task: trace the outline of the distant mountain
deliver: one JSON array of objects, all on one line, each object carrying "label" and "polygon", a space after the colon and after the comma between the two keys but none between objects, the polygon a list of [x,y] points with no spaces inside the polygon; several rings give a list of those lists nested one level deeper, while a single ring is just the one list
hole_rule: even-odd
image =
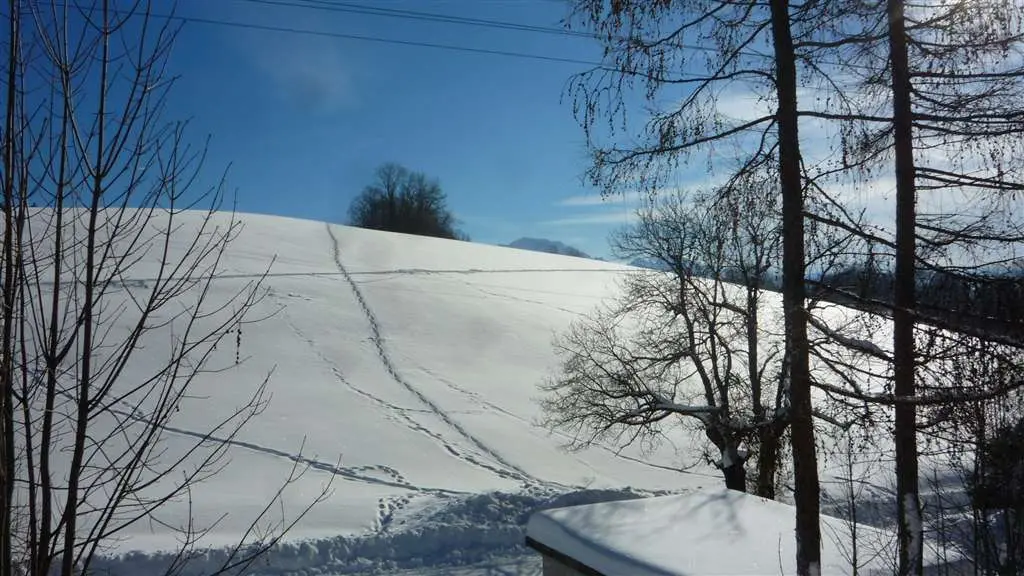
[{"label": "distant mountain", "polygon": [[590,256],[578,249],[558,241],[546,239],[522,237],[505,246],[519,249],[556,254],[585,258],[590,258]]},{"label": "distant mountain", "polygon": [[[650,258],[635,258],[627,263],[628,265],[638,267],[651,269],[661,271],[671,271],[670,265],[661,260]],[[713,273],[709,267],[698,263],[693,263],[691,269],[692,274],[698,276],[711,277]],[[727,272],[723,272],[723,279],[727,281],[736,281],[730,279]]]},{"label": "distant mountain", "polygon": [[644,258],[636,258],[626,263],[630,266],[653,269],[656,270],[667,271],[668,267],[665,263],[657,260]]}]

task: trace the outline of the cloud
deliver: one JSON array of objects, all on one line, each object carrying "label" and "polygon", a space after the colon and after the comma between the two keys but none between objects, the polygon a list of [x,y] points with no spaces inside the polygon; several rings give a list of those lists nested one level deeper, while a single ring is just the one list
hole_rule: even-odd
[{"label": "cloud", "polygon": [[[776,107],[775,94],[760,95],[753,89],[732,88],[721,93],[715,103],[715,111],[730,125],[737,125],[773,115]],[[800,119],[799,124],[801,143],[801,153],[805,162],[812,164],[825,160],[832,155],[836,128],[836,123],[819,118],[805,116]],[[802,87],[797,90],[800,109],[835,112],[829,108],[833,104],[826,98],[820,98],[818,93],[814,88]],[[737,158],[745,160],[750,150],[759,139],[761,130],[767,128],[769,124],[765,123],[747,133],[736,137],[733,141],[738,148],[737,152],[731,154]],[[853,99],[851,94],[844,95]]]},{"label": "cloud", "polygon": [[882,175],[866,181],[853,182],[849,181],[833,183],[823,183],[822,187],[831,196],[839,200],[850,214],[856,216],[863,212],[863,218],[867,223],[882,229],[892,230],[895,216],[893,200],[895,196],[895,178],[891,175]]},{"label": "cloud", "polygon": [[626,210],[608,211],[578,215],[562,218],[544,221],[539,224],[549,226],[581,226],[610,225],[617,224],[621,225],[628,224],[635,221],[637,217],[636,210]]},{"label": "cloud", "polygon": [[647,195],[639,192],[628,192],[630,193],[618,194],[604,197],[599,194],[588,194],[573,196],[563,199],[556,203],[557,206],[572,207],[600,206],[607,205],[630,204],[637,204]]},{"label": "cloud", "polygon": [[774,102],[759,96],[751,90],[744,90],[734,89],[723,92],[717,99],[715,108],[718,114],[738,124],[752,121],[759,118],[772,115],[774,106]]},{"label": "cloud", "polygon": [[555,203],[556,206],[565,207],[628,206],[639,206],[647,200],[661,196],[675,194],[701,188],[712,187],[724,181],[722,177],[712,178],[702,172],[679,176],[677,184],[658,188],[654,190],[634,190],[603,197],[599,194],[587,194],[567,197]]},{"label": "cloud", "polygon": [[258,42],[252,43],[247,52],[256,69],[266,77],[272,90],[294,107],[320,114],[331,114],[355,104],[356,92],[349,67],[337,42],[324,38],[294,38],[282,39],[277,35],[263,34]]}]

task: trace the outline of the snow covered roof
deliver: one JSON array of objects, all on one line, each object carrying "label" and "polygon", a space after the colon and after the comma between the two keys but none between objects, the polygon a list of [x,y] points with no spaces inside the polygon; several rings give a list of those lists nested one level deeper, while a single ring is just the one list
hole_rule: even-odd
[{"label": "snow covered roof", "polygon": [[[792,506],[750,495],[724,490],[695,490],[686,494],[611,502],[546,510],[533,514],[528,523],[527,543],[545,553],[590,572],[606,575],[654,576],[685,575],[771,575],[795,573],[795,512]],[[845,521],[829,517],[822,517],[822,574],[851,574],[849,526]],[[894,538],[891,533],[864,526],[857,526],[859,573],[892,573],[891,555]]]}]

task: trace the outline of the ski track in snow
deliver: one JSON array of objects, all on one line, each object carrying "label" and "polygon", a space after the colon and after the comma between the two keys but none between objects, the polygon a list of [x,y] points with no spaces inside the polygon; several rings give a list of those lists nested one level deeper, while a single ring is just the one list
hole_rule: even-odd
[{"label": "ski track in snow", "polygon": [[[533,423],[526,418],[513,413],[487,400],[480,394],[467,389],[457,384],[451,380],[415,362],[403,355],[410,363],[423,372],[446,386],[452,390],[462,394],[483,409],[488,409],[523,423],[532,429]],[[591,465],[583,460],[578,458],[573,458],[578,462],[585,466],[595,474],[600,472]],[[584,486],[572,486],[573,489],[580,489]],[[557,433],[561,436],[569,437],[563,433]]]},{"label": "ski track in snow", "polygon": [[512,295],[508,294],[504,294],[487,290],[469,281],[463,280],[463,284],[485,295],[493,297],[540,306],[556,310],[567,313],[573,316],[580,316],[581,312],[572,310],[553,304]]},{"label": "ski track in snow", "polygon": [[485,399],[481,394],[467,389],[457,384],[451,380],[427,368],[405,355],[401,355],[403,359],[416,368],[444,385],[450,389],[470,399],[480,407],[488,409],[515,419],[521,422],[529,423],[526,419],[511,412]]},{"label": "ski track in snow", "polygon": [[[632,270],[620,268],[506,268],[490,269],[468,268],[459,269],[397,268],[397,269],[363,271],[332,271],[254,272],[216,273],[214,280],[255,279],[319,277],[339,277],[405,275],[466,275],[489,274],[526,273],[632,273]],[[111,280],[111,288],[147,288],[148,283],[167,280],[167,278],[148,277],[146,278],[128,278],[120,280]],[[82,283],[82,279],[72,278],[63,278],[61,283],[76,282]],[[53,279],[39,279],[38,283],[45,286],[53,284]]]},{"label": "ski track in snow", "polygon": [[[537,484],[555,486],[562,488],[567,487],[542,480],[531,475],[521,468],[509,462],[493,449],[471,434],[440,407],[398,373],[389,354],[375,314],[366,301],[356,282],[352,278],[341,260],[340,245],[330,225],[325,224],[332,243],[332,256],[341,275],[348,285],[367,319],[371,333],[371,340],[377,351],[380,361],[393,380],[413,395],[439,417],[442,421],[459,434],[484,454],[495,461],[501,468],[484,466],[501,477],[518,479],[526,484]],[[455,456],[477,466],[482,466],[481,462],[466,457],[445,442],[444,447]]]},{"label": "ski track in snow", "polygon": [[[336,362],[326,355],[312,338],[308,337],[293,321],[287,311],[287,307],[282,303],[283,317],[294,334],[304,341],[318,358],[329,367],[338,381],[352,391],[379,406],[389,420],[405,426],[415,432],[426,435],[441,446],[454,457],[471,465],[507,479],[521,480],[503,469],[490,465],[460,451],[440,434],[415,421],[408,413],[416,413],[435,414],[431,410],[408,408],[396,405],[356,386],[347,379]],[[402,508],[408,503],[408,497],[404,495],[379,499],[377,514],[378,518],[377,527],[378,531],[385,530],[390,523],[393,513]],[[396,470],[395,474],[405,482],[405,480]],[[276,293],[271,291],[271,297],[277,299]]]},{"label": "ski track in snow", "polygon": [[[480,394],[462,387],[449,379],[415,362],[407,356],[402,355],[404,359],[421,371],[452,389],[464,395],[483,408],[489,409],[530,426],[534,425],[529,419],[511,412],[487,400]],[[693,471],[656,464],[634,457],[622,454],[620,450],[595,442],[592,447],[609,453],[615,457],[648,467],[683,474],[694,475],[718,480],[719,475]],[[556,430],[553,434],[565,439],[568,444],[572,439],[572,435]],[[595,472],[597,471],[593,466],[581,459],[576,460]],[[574,489],[579,489],[583,486],[573,486]]]},{"label": "ski track in snow", "polygon": [[354,276],[371,275],[420,275],[443,274],[458,274],[463,275],[484,274],[519,273],[586,272],[632,272],[631,270],[619,268],[520,268],[482,269],[478,268],[448,269],[406,268],[366,271],[356,271],[343,273],[342,275]]},{"label": "ski track in snow", "polygon": [[[196,438],[208,442],[235,446],[286,459],[309,467],[313,469],[333,474],[345,479],[423,493],[442,495],[456,495],[467,494],[467,492],[447,489],[416,486],[408,482],[399,471],[384,465],[368,465],[352,467],[346,467],[305,456],[300,453],[293,453],[235,438],[222,437],[209,433],[196,432],[164,424],[156,424],[160,429],[177,434]],[[120,409],[110,408],[109,412],[150,425],[154,425],[146,416]],[[364,474],[369,471],[382,472],[389,480]]]},{"label": "ski track in snow", "polygon": [[422,413],[431,413],[430,410],[404,407],[387,401],[353,384],[344,374],[338,364],[324,353],[313,339],[309,337],[296,325],[287,311],[286,305],[282,305],[286,322],[293,333],[305,342],[318,359],[330,368],[337,380],[353,392],[385,409],[385,414],[393,421],[398,421],[419,432],[425,432],[439,440],[436,436],[409,418],[407,414],[411,412]]}]

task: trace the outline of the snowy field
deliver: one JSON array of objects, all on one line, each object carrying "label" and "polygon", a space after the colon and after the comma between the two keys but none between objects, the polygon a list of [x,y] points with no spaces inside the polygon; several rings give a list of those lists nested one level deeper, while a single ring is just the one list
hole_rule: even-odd
[{"label": "snowy field", "polygon": [[[226,468],[193,491],[192,502],[170,503],[159,515],[171,526],[181,526],[191,515],[200,526],[216,525],[203,542],[214,547],[232,544],[298,463],[310,466],[300,481],[289,487],[283,517],[299,512],[333,478],[330,497],[316,506],[288,536],[295,545],[283,546],[261,570],[269,574],[346,574],[380,570],[413,574],[457,573],[455,566],[471,565],[464,574],[531,574],[539,571],[539,558],[521,546],[528,512],[560,503],[589,502],[720,484],[717,472],[707,467],[684,473],[672,469],[692,460],[693,447],[666,444],[653,454],[596,448],[570,454],[561,448],[566,439],[536,426],[538,385],[555,367],[551,338],[614,291],[617,278],[633,269],[603,262],[496,247],[372,231],[269,216],[244,215],[245,228],[226,256],[215,288],[226,295],[273,264],[265,284],[267,295],[251,316],[267,318],[243,328],[238,349],[241,365],[200,379],[168,428],[167,443],[188,442],[251,395],[270,372],[268,407],[231,442]],[[120,559],[97,568],[145,570],[156,557],[135,553],[174,548],[176,534],[153,523],[138,524],[119,545]],[[126,292],[146,290],[147,268],[141,264],[124,283]],[[232,336],[230,350],[219,351],[230,361],[236,353]],[[203,573],[202,561],[193,564],[196,573]]]},{"label": "snowy field", "polygon": [[[178,439],[185,447],[255,392],[270,373],[268,407],[230,442],[227,467],[192,491],[191,502],[172,502],[160,511],[160,521],[173,528],[193,519],[198,526],[214,526],[201,542],[212,550],[191,563],[185,574],[203,574],[218,563],[218,548],[234,543],[298,464],[307,472],[287,489],[278,519],[291,520],[331,482],[329,498],[315,506],[253,573],[284,575],[389,573],[411,575],[539,574],[540,558],[522,545],[529,513],[544,508],[722,486],[718,471],[699,461],[697,446],[683,434],[647,453],[598,447],[571,453],[562,449],[567,439],[538,427],[538,387],[556,366],[551,340],[575,318],[616,293],[617,280],[637,269],[611,263],[476,244],[379,232],[271,216],[243,215],[244,230],[229,250],[213,288],[225,297],[272,266],[265,281],[266,295],[250,316],[265,319],[245,326],[228,348],[218,351],[222,363],[242,362],[225,372],[203,375],[166,430],[169,453]],[[159,551],[176,548],[175,533],[157,523],[138,523],[96,569],[116,574],[148,574],[164,560]],[[142,262],[124,283],[124,294],[145,291],[154,262]]]}]

